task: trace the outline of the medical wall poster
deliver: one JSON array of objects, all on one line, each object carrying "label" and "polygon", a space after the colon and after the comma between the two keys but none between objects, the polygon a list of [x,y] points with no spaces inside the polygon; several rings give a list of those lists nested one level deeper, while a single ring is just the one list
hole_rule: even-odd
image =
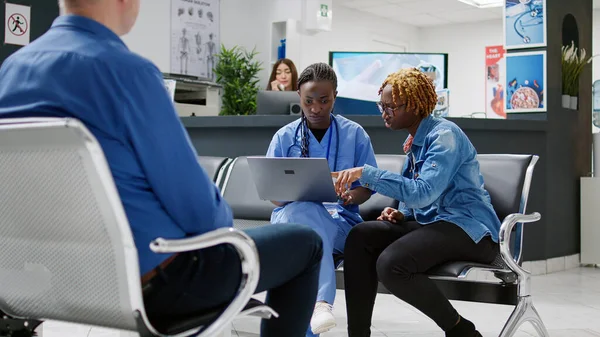
[{"label": "medical wall poster", "polygon": [[27,6],[8,3],[5,3],[5,44],[19,45],[24,46],[30,43],[31,6]]},{"label": "medical wall poster", "polygon": [[485,96],[486,106],[485,112],[487,118],[500,119],[505,119],[506,117],[504,99],[504,81],[503,77],[505,68],[505,51],[502,45],[486,47],[486,51],[485,56],[486,60],[485,71],[485,84],[486,92]]},{"label": "medical wall poster", "polygon": [[177,74],[195,76],[205,80],[214,81],[216,77],[213,71],[216,64],[216,55],[220,49],[220,0],[171,0],[171,52],[170,73]]},{"label": "medical wall poster", "polygon": [[505,0],[504,13],[504,45],[507,50],[540,47],[545,47],[547,43],[547,23],[545,19],[546,4],[546,0]]},{"label": "medical wall poster", "polygon": [[506,113],[527,112],[543,112],[547,111],[546,98],[545,92],[546,86],[546,51],[514,53],[506,54],[506,75],[505,79],[506,85]]}]

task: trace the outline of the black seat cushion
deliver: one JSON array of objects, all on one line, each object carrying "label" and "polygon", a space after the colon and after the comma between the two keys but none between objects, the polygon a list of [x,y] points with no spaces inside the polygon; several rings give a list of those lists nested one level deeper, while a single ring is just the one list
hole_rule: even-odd
[{"label": "black seat cushion", "polygon": [[428,275],[433,276],[458,277],[465,269],[469,268],[499,268],[491,264],[482,264],[473,262],[463,261],[453,261],[435,267],[426,272]]},{"label": "black seat cushion", "polygon": [[[216,320],[227,307],[219,307],[212,309],[206,310],[194,313],[184,316],[171,316],[149,317],[150,321],[157,331],[163,334],[174,335],[199,327],[203,330]],[[265,304],[260,301],[252,298],[247,304],[242,311],[248,310]]]},{"label": "black seat cushion", "polygon": [[516,275],[508,267],[502,258],[501,254],[498,252],[494,260],[491,264],[486,264],[464,261],[454,261],[443,264],[430,269],[427,273],[430,276],[453,277],[458,277],[464,271],[471,268],[476,268],[491,269],[495,270],[494,275],[501,280],[508,283],[514,282],[516,279]]}]

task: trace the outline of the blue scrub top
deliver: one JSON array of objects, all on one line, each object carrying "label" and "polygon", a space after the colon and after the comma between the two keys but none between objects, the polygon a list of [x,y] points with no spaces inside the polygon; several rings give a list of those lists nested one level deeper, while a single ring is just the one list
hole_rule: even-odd
[{"label": "blue scrub top", "polygon": [[[329,128],[320,143],[309,130],[309,157],[314,158],[327,158],[330,169],[339,171],[356,167],[361,167],[366,164],[377,167],[374,151],[369,137],[365,130],[358,123],[336,114]],[[301,132],[300,128],[301,118],[281,128],[273,137],[267,152],[267,157],[301,157]],[[344,206],[340,205],[338,211],[341,215],[352,223],[363,221],[358,217],[359,205],[350,205]],[[353,184],[352,189],[362,185],[358,181]]]}]

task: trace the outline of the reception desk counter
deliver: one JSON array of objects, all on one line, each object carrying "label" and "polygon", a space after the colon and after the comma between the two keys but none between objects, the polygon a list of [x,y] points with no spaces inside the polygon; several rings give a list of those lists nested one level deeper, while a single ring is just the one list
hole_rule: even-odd
[{"label": "reception desk counter", "polygon": [[[194,117],[182,117],[181,120],[186,128],[218,128],[222,127],[245,128],[263,128],[280,127],[297,119],[299,116],[281,115],[265,115],[261,116],[256,115],[252,116],[216,116]],[[487,119],[463,118],[447,118],[458,124],[463,130],[476,129],[501,130],[526,131],[544,131],[546,126],[546,121],[542,120],[509,120]],[[360,124],[365,128],[375,128],[386,129],[380,116],[351,115],[346,117]]]}]

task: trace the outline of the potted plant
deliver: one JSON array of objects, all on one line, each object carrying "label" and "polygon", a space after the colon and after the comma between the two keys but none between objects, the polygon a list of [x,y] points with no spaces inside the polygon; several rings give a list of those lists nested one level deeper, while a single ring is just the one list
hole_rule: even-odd
[{"label": "potted plant", "polygon": [[238,46],[228,49],[222,44],[220,53],[217,55],[218,61],[214,71],[216,75],[216,82],[223,86],[222,103],[222,108],[219,115],[250,115],[256,113],[256,99],[259,88],[258,85],[259,80],[257,75],[262,69],[262,63],[256,60],[255,57],[258,53],[254,50],[248,51]]},{"label": "potted plant", "polygon": [[562,105],[564,108],[568,108],[576,110],[577,108],[579,89],[579,79],[584,67],[592,61],[593,57],[586,58],[586,53],[585,49],[576,48],[573,41],[570,46],[562,46],[562,55],[561,59],[562,63]]}]

